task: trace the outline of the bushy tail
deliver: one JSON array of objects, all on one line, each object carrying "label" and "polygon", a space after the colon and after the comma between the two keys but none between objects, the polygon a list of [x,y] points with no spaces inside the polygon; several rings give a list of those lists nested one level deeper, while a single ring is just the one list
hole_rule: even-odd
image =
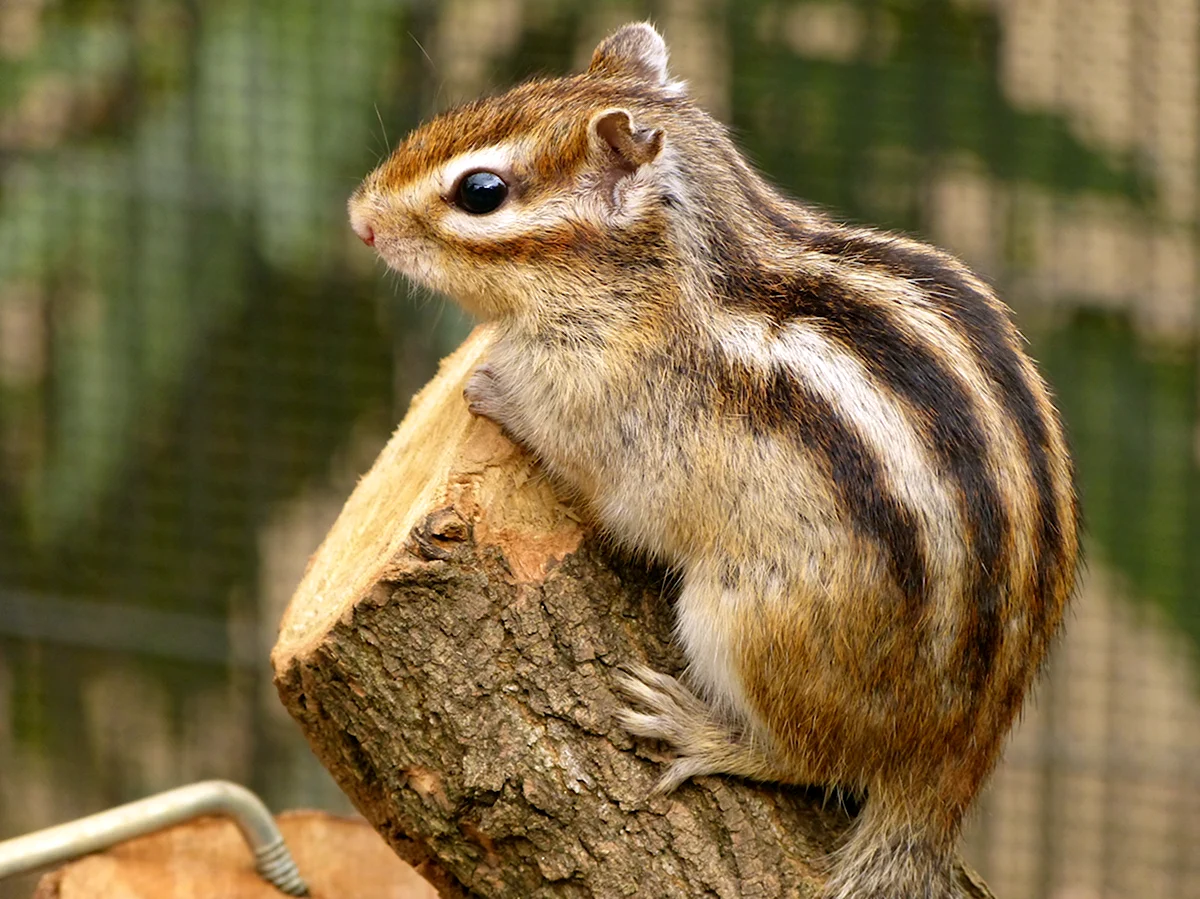
[{"label": "bushy tail", "polygon": [[954,899],[959,895],[954,885],[955,834],[938,834],[937,820],[916,821],[907,812],[897,815],[897,809],[881,797],[868,799],[845,845],[837,851],[832,875],[825,888],[822,899]]}]

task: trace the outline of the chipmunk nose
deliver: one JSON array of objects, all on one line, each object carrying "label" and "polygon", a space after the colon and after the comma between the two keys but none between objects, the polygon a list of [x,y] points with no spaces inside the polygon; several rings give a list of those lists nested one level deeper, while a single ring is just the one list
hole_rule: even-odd
[{"label": "chipmunk nose", "polygon": [[373,246],[375,242],[375,235],[373,229],[369,223],[358,221],[352,221],[352,228],[361,240],[368,246]]},{"label": "chipmunk nose", "polygon": [[373,246],[375,242],[375,233],[371,223],[369,213],[359,201],[357,193],[349,202],[349,215],[351,228],[366,245]]}]

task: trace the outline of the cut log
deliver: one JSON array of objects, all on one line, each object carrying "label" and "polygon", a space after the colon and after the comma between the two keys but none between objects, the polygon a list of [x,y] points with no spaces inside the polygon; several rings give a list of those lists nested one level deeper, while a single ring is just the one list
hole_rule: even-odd
[{"label": "cut log", "polygon": [[[70,863],[42,877],[32,899],[280,899],[284,895],[256,873],[253,855],[233,822],[226,818],[206,817],[123,843],[110,849]],[[374,831],[363,822],[316,812],[283,812],[276,821],[314,899],[436,899],[436,890],[411,867],[396,857]]]},{"label": "cut log", "polygon": [[[614,557],[556,492],[529,455],[509,442],[492,423],[470,416],[460,395],[467,376],[486,350],[490,333],[481,328],[441,367],[352,496],[311,563],[287,611],[272,658],[279,695],[306,735],[314,751],[365,817],[448,896],[522,897],[814,897],[849,818],[835,801],[813,792],[715,777],[701,778],[665,798],[649,796],[664,759],[662,748],[633,742],[616,723],[613,714],[622,704],[612,687],[617,666],[637,661],[677,674],[683,661],[672,641],[672,580],[665,571]],[[991,896],[974,874],[959,870],[963,897]]]}]

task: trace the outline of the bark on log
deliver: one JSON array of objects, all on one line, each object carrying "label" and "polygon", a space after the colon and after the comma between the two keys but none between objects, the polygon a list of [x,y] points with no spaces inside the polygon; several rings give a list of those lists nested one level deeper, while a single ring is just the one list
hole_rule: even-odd
[{"label": "bark on log", "polygon": [[[318,756],[367,819],[448,896],[529,897],[813,897],[849,817],[820,793],[711,777],[691,782],[669,797],[648,798],[663,758],[654,747],[635,743],[614,723],[613,673],[618,665],[639,660],[676,674],[683,660],[671,640],[671,580],[663,571],[613,557],[555,492],[528,455],[508,442],[491,423],[470,417],[460,396],[466,377],[485,350],[490,335],[480,328],[422,392],[312,560],[285,616],[272,658],[278,692]],[[963,897],[990,897],[976,875],[962,868],[959,880]]]}]

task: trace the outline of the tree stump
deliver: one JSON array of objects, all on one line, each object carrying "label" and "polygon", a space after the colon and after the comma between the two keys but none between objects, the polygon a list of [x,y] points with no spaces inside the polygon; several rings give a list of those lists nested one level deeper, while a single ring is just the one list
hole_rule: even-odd
[{"label": "tree stump", "polygon": [[[406,418],[352,496],[310,565],[285,615],[272,658],[278,692],[320,759],[365,817],[447,897],[814,897],[849,818],[836,800],[815,792],[714,777],[700,778],[667,797],[649,796],[664,757],[658,747],[633,742],[613,720],[621,702],[612,685],[617,666],[639,661],[678,674],[683,659],[672,641],[672,580],[665,571],[615,557],[553,488],[529,455],[508,441],[492,423],[471,417],[460,395],[467,376],[486,350],[491,334],[481,327],[447,360],[434,380],[415,398]],[[975,875],[959,870],[963,897],[991,896]]]}]

